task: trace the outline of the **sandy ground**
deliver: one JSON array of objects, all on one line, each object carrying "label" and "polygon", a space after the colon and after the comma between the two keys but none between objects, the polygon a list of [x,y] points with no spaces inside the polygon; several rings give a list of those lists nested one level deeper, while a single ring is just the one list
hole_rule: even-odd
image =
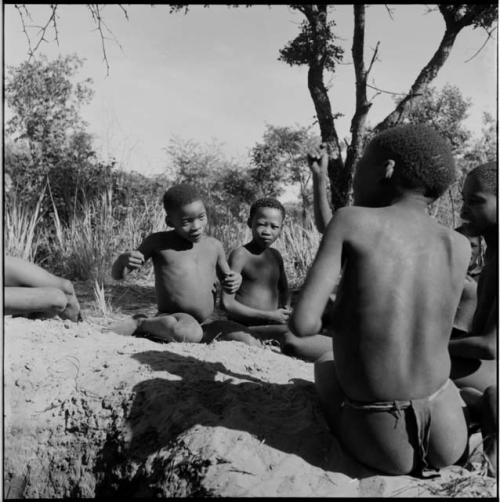
[{"label": "sandy ground", "polygon": [[[449,496],[496,496],[496,483],[481,473],[481,456],[478,449],[467,469],[458,467],[444,469],[439,478],[424,481],[407,476],[381,476],[362,467],[345,454],[327,428],[314,391],[312,365],[283,355],[271,347],[250,347],[238,342],[215,342],[211,344],[159,344],[143,338],[126,337],[102,331],[102,327],[123,314],[102,318],[87,311],[86,322],[75,324],[57,319],[44,321],[5,317],[4,497],[8,498],[126,496]],[[473,448],[480,442],[479,434],[472,438]]]}]

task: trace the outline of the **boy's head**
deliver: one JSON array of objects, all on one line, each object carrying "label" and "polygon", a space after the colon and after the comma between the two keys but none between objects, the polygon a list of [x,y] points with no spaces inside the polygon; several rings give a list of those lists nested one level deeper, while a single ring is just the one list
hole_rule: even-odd
[{"label": "boy's head", "polygon": [[167,190],[163,197],[163,203],[166,214],[166,221],[167,225],[173,227],[177,234],[189,241],[194,242],[198,242],[201,238],[207,223],[207,219],[206,210],[200,194],[194,186],[186,183],[182,183],[174,186]]},{"label": "boy's head", "polygon": [[455,165],[450,146],[437,132],[428,126],[420,125],[405,125],[388,129],[375,136],[370,142],[356,167],[356,173],[354,179],[354,196],[356,205],[369,206],[383,206],[389,204],[394,197],[402,191],[412,191],[420,194],[432,201],[439,197],[456,178]]},{"label": "boy's head", "polygon": [[495,162],[491,162],[479,166],[469,172],[466,177],[462,191],[463,200],[463,204],[461,212],[461,217],[467,230],[470,235],[482,235],[497,225],[497,180],[498,170]]},{"label": "boy's head", "polygon": [[283,206],[278,200],[271,198],[261,198],[253,203],[250,209],[250,214],[247,223],[252,230],[253,239],[263,247],[269,247],[279,236],[281,232],[283,221],[285,217],[285,210]]}]

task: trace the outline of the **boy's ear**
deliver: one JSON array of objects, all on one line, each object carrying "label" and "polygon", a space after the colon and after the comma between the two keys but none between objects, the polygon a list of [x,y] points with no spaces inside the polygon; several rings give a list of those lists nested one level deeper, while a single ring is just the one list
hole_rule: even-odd
[{"label": "boy's ear", "polygon": [[387,159],[384,163],[384,168],[385,172],[384,175],[384,179],[387,181],[391,179],[394,173],[395,161],[392,159]]},{"label": "boy's ear", "polygon": [[252,225],[252,223],[250,216],[247,220],[247,225],[250,229]]}]

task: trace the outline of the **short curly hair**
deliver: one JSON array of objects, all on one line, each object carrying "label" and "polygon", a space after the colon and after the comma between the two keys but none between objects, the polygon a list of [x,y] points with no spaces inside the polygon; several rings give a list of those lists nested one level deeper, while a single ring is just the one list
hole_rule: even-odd
[{"label": "short curly hair", "polygon": [[256,212],[258,208],[271,208],[278,209],[282,215],[283,220],[286,214],[284,206],[276,199],[272,198],[260,198],[253,203],[250,208],[249,221],[251,221]]},{"label": "short curly hair", "polygon": [[202,200],[201,195],[195,186],[187,183],[181,183],[173,186],[166,191],[163,197],[163,204],[164,208],[167,213],[198,200]]},{"label": "short curly hair", "polygon": [[457,175],[451,148],[447,141],[429,126],[409,124],[388,129],[378,134],[371,140],[370,145],[377,157],[381,160],[391,159],[395,161],[395,174],[399,183],[405,188],[423,190],[424,195],[433,199],[438,198],[455,180]]},{"label": "short curly hair", "polygon": [[478,166],[470,171],[466,176],[474,176],[481,184],[485,188],[492,194],[497,195],[498,179],[498,170],[496,162],[489,162]]}]

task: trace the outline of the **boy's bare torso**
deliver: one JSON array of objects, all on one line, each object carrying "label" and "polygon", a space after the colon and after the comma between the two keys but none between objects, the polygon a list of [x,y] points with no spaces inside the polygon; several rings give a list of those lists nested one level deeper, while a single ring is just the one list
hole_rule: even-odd
[{"label": "boy's bare torso", "polygon": [[379,401],[425,397],[431,394],[448,378],[450,366],[447,344],[465,276],[470,253],[467,239],[439,225],[424,214],[407,208],[391,206],[377,209],[350,208],[348,239],[343,248],[345,264],[334,308],[334,352],[339,381],[345,393],[352,399],[362,401]]},{"label": "boy's bare torso", "polygon": [[247,246],[243,246],[236,251],[240,254],[240,259],[244,259],[244,265],[241,272],[242,278],[242,283],[238,291],[235,296],[236,300],[252,308],[263,310],[276,310],[279,306],[279,293],[278,286],[281,272],[279,260],[277,256],[277,251],[271,248],[266,249],[259,253],[255,253],[248,250]]},{"label": "boy's bare torso", "polygon": [[146,258],[151,257],[153,261],[155,277],[155,287],[159,312],[168,314],[182,312],[192,315],[197,321],[202,322],[210,316],[214,309],[214,299],[216,279],[216,267],[218,256],[217,239],[205,236],[198,243],[191,243],[181,238],[173,231],[155,233],[146,238],[139,248]]}]

